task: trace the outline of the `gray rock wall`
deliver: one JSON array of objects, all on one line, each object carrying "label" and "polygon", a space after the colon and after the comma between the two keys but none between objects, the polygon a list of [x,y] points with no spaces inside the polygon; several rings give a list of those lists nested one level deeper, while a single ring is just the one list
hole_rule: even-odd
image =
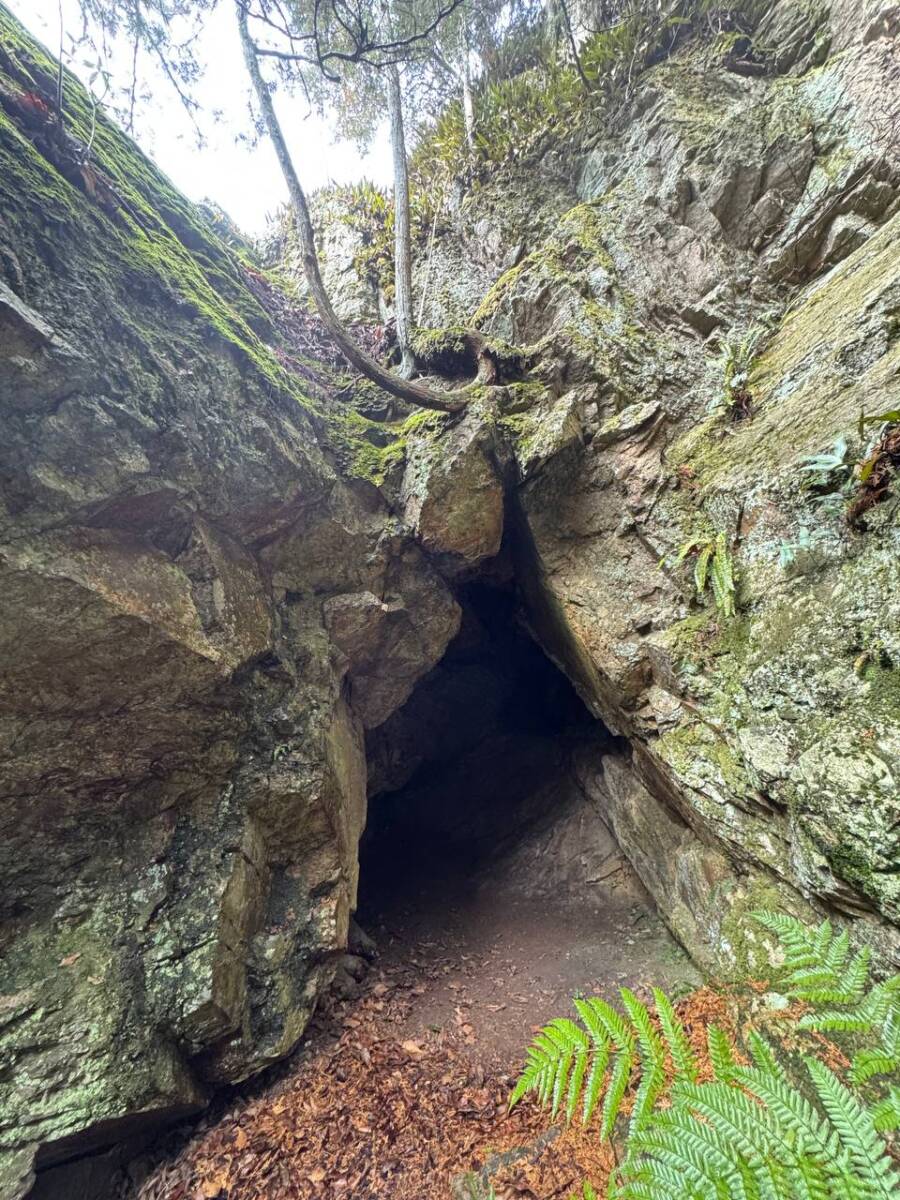
[{"label": "gray rock wall", "polygon": [[[363,426],[368,442],[343,442],[328,388],[285,368],[291,352],[236,259],[130,143],[101,120],[89,174],[27,96],[53,93],[56,67],[0,8],[0,561],[1,747],[0,1193],[23,1196],[32,1171],[203,1105],[212,1087],[256,1072],[295,1045],[345,943],[366,808],[364,733],[385,723],[439,659],[460,625],[452,584],[486,567],[506,537],[531,630],[596,715],[630,742],[630,758],[585,756],[577,774],[677,933],[702,964],[727,970],[761,961],[743,917],[760,904],[831,911],[890,958],[898,956],[898,491],[892,475],[863,524],[847,525],[844,499],[804,485],[801,456],[825,451],[842,435],[857,459],[875,434],[854,434],[857,414],[897,408],[900,284],[897,139],[898,61],[896,6],[869,2],[800,21],[795,4],[776,4],[759,36],[779,50],[769,75],[737,75],[690,46],[646,75],[623,124],[579,147],[556,147],[525,192],[521,168],[495,177],[436,248],[430,322],[469,322],[534,351],[530,378],[479,396],[461,421]],[[679,546],[724,532],[738,573],[737,613],[724,619],[696,595]],[[745,410],[730,414],[721,360],[753,331]],[[90,117],[82,92],[68,84],[69,132],[85,139]]]},{"label": "gray rock wall", "polygon": [[[239,265],[203,221],[122,135],[100,120],[89,177],[77,166],[76,144],[61,138],[28,96],[54,93],[55,67],[0,7],[0,644],[4,666],[0,687],[0,937],[0,1194],[7,1200],[25,1193],[32,1171],[202,1106],[217,1084],[239,1081],[293,1048],[344,947],[357,884],[357,846],[366,816],[365,724],[382,722],[440,657],[460,620],[451,592],[372,487],[342,481],[321,447],[322,415],[304,382],[282,367],[277,336]],[[67,126],[74,140],[89,116],[82,91],[67,82]]]},{"label": "gray rock wall", "polygon": [[[847,520],[861,493],[853,466],[870,452],[878,431],[857,432],[857,417],[897,409],[900,343],[896,318],[900,281],[900,66],[895,5],[835,6],[815,14],[781,3],[766,18],[756,40],[777,49],[765,74],[735,74],[693,45],[646,74],[626,118],[580,159],[577,202],[505,272],[471,313],[447,312],[534,351],[542,386],[510,389],[482,419],[512,445],[518,467],[517,499],[536,633],[606,722],[633,743],[634,774],[586,772],[586,785],[604,794],[612,826],[675,929],[703,962],[725,970],[755,964],[761,947],[746,944],[744,913],[767,903],[807,912],[810,903],[838,916],[897,962],[900,769],[897,697],[898,487],[891,467],[877,504],[859,521]],[[738,577],[737,614],[726,619],[694,591],[692,552],[679,564],[680,548],[724,534]],[[843,437],[848,464],[823,482],[804,469],[804,457],[828,451]],[[724,373],[727,356],[744,358],[746,409],[733,406]],[[459,238],[470,238],[478,215],[471,205]],[[503,183],[491,183],[491,205]]]}]

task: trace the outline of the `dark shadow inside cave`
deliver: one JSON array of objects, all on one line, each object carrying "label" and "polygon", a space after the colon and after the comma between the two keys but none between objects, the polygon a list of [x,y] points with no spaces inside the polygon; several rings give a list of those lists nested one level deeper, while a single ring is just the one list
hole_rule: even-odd
[{"label": "dark shadow inside cave", "polygon": [[571,807],[573,755],[589,743],[596,754],[615,747],[616,741],[590,713],[565,675],[543,653],[518,617],[516,590],[507,584],[476,579],[459,590],[463,619],[461,629],[439,664],[422,680],[402,709],[368,736],[369,783],[369,819],[360,850],[360,919],[362,923],[391,896],[413,889],[423,880],[473,877],[509,858],[541,829]]}]

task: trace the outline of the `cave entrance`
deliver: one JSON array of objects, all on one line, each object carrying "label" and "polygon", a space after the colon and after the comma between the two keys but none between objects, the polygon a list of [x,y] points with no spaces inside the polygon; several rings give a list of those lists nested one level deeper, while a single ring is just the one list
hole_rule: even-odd
[{"label": "cave entrance", "polygon": [[515,1061],[536,1022],[569,1012],[572,994],[594,991],[609,995],[623,983],[657,982],[666,987],[694,979],[693,970],[656,913],[653,903],[578,781],[580,768],[604,755],[628,752],[590,713],[568,680],[533,640],[520,618],[514,581],[499,575],[467,583],[457,594],[464,612],[460,631],[440,663],[422,680],[404,706],[368,736],[369,820],[360,849],[359,924],[376,938],[382,967],[390,976],[405,975],[411,998],[406,1024],[411,1037],[439,1029],[482,1051]]}]

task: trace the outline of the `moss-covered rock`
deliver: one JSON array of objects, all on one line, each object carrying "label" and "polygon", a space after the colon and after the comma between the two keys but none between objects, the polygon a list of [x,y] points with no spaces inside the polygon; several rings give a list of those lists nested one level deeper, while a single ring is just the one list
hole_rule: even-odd
[{"label": "moss-covered rock", "polygon": [[[780,75],[745,79],[717,69],[692,45],[644,76],[629,121],[602,136],[580,166],[579,203],[493,283],[472,319],[511,340],[536,344],[546,393],[499,419],[521,467],[520,504],[536,556],[538,607],[556,614],[542,638],[569,644],[566,660],[605,721],[630,737],[646,792],[618,833],[674,926],[701,959],[730,968],[748,959],[740,947],[746,909],[758,892],[798,910],[807,901],[839,914],[890,957],[898,946],[896,803],[900,748],[896,740],[896,587],[898,484],[890,485],[854,533],[842,516],[855,488],[848,469],[829,487],[811,487],[801,459],[848,438],[850,463],[866,453],[855,427],[859,413],[896,409],[899,167],[891,131],[900,113],[891,99],[891,34],[864,39],[838,11],[799,18],[783,4],[766,27],[789,32]],[[679,550],[700,533],[725,533],[737,574],[737,617],[727,620],[701,607],[691,575],[695,555],[678,562]],[[727,345],[753,345],[744,404],[733,412],[721,397]],[[654,853],[653,829],[665,811],[686,831]],[[681,854],[690,884],[672,874],[666,859]],[[702,896],[705,870],[716,876],[710,896]],[[829,39],[841,42],[841,53],[827,58]]]},{"label": "moss-covered rock", "polygon": [[[492,354],[503,388],[476,388],[463,418],[402,414],[373,387],[297,356],[272,298],[278,279],[261,273],[101,115],[89,156],[86,94],[65,75],[66,134],[51,117],[56,65],[0,7],[0,572],[0,641],[8,667],[0,691],[3,966],[0,970],[0,1044],[13,1069],[0,1077],[0,1188],[22,1196],[31,1170],[197,1108],[214,1085],[247,1077],[294,1046],[343,946],[356,888],[357,842],[365,817],[364,727],[381,724],[441,655],[460,618],[446,581],[481,568],[507,539],[531,628],[598,717],[630,743],[630,757],[583,764],[582,777],[679,938],[711,970],[763,969],[768,948],[746,932],[752,908],[828,909],[891,957],[898,937],[898,484],[889,481],[861,527],[848,527],[837,488],[805,486],[799,456],[826,450],[841,435],[861,457],[856,415],[896,407],[899,275],[893,55],[896,32],[874,2],[860,24],[842,0],[827,18],[780,2],[766,21],[785,36],[762,76],[739,76],[692,43],[644,75],[619,123],[580,127],[592,146],[500,172],[453,210],[418,278],[432,330],[419,333],[419,357],[438,369],[470,373],[473,325]],[[738,613],[728,620],[706,607],[678,550],[699,533],[724,532],[737,569]],[[744,405],[722,406],[723,348],[759,328]]]},{"label": "moss-covered rock", "polygon": [[478,410],[475,404],[460,421],[445,431],[422,422],[408,440],[406,467],[401,489],[404,517],[424,547],[441,565],[445,573],[469,572],[499,553],[504,525],[505,489],[504,466],[495,435],[493,421]]},{"label": "moss-covered rock", "polygon": [[335,470],[364,443],[387,453],[392,436],[369,442],[376,421],[342,401],[334,362],[302,363],[280,331],[288,299],[268,307],[276,284],[221,240],[216,230],[101,113],[87,154],[92,109],[81,86],[64,74],[65,131],[53,119],[57,66],[0,5],[0,576],[0,643],[6,668],[0,688],[2,963],[0,973],[0,1191],[6,1199],[26,1194],[32,1172],[198,1110],[215,1085],[242,1079],[288,1053],[298,1040],[346,942],[366,800],[362,715],[345,702],[346,676],[355,669],[322,607],[365,590],[392,597],[393,636],[366,642],[366,673],[380,682],[378,712],[387,715],[440,656],[460,619],[452,595],[375,489]]}]

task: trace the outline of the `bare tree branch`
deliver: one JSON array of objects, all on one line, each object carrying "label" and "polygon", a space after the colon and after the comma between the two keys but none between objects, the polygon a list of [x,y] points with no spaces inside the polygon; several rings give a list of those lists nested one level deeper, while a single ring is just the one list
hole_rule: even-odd
[{"label": "bare tree branch", "polygon": [[311,41],[315,48],[315,56],[295,51],[257,45],[255,52],[258,57],[270,57],[287,62],[300,62],[318,66],[330,81],[335,82],[340,78],[332,72],[331,63],[350,65],[365,62],[375,66],[388,66],[405,61],[413,47],[426,47],[432,35],[439,25],[463,4],[465,0],[448,0],[438,8],[426,25],[403,37],[389,37],[381,40],[372,35],[358,13],[354,22],[353,16],[339,0],[331,0],[329,7],[332,15],[348,38],[349,48],[325,47],[321,20],[322,0],[315,0],[311,33],[305,33],[277,26],[265,12],[245,7],[248,17],[267,24],[292,42]]},{"label": "bare tree branch", "polygon": [[388,393],[415,405],[445,412],[455,412],[464,408],[469,398],[468,391],[437,392],[418,382],[404,380],[386,369],[359,347],[336,316],[322,280],[315,245],[314,231],[307,201],[276,114],[270,91],[262,75],[256,46],[249,32],[247,0],[235,0],[239,30],[247,68],[262,114],[266,129],[271,140],[287,185],[299,237],[305,275],[320,316],[338,347],[351,364]]}]

